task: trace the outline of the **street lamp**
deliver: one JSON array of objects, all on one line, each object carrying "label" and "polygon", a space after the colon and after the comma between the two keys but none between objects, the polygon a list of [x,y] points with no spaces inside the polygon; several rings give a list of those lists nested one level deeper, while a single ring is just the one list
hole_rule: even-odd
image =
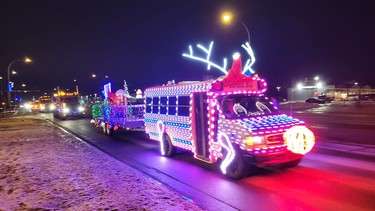
[{"label": "street lamp", "polygon": [[[22,62],[29,63],[33,61],[30,58],[26,57],[23,59],[18,59],[11,62],[8,67],[7,76],[7,85],[9,86],[10,82],[10,70],[12,65],[17,62]],[[11,102],[11,91],[10,87],[8,87],[8,94],[7,98],[8,104],[8,108],[10,108]]]},{"label": "street lamp", "polygon": [[[232,13],[228,12],[224,12],[222,15],[222,22],[225,24],[230,24],[233,18],[233,17]],[[237,21],[242,24],[245,29],[247,33],[248,38],[248,42],[250,45],[250,35],[249,30],[245,24],[240,20]]]},{"label": "street lamp", "polygon": [[2,104],[3,96],[3,78],[4,77],[0,76],[0,84],[1,88],[0,92],[1,94],[0,101]]}]

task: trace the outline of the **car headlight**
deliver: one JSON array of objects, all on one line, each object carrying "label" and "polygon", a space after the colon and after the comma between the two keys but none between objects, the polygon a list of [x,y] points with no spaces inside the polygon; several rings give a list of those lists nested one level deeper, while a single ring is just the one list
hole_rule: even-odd
[{"label": "car headlight", "polygon": [[63,107],[63,111],[62,109],[63,113],[69,113],[70,109],[65,107],[64,109]]},{"label": "car headlight", "polygon": [[264,137],[262,136],[250,136],[245,138],[246,144],[246,145],[250,146],[264,144]]},{"label": "car headlight", "polygon": [[51,109],[49,110],[53,110],[57,107],[55,105],[51,104],[49,108]]},{"label": "car headlight", "polygon": [[84,107],[80,106],[79,105],[78,110],[80,112],[82,112],[86,109]]},{"label": "car headlight", "polygon": [[31,109],[32,107],[33,106],[27,103],[23,106],[27,109]]}]

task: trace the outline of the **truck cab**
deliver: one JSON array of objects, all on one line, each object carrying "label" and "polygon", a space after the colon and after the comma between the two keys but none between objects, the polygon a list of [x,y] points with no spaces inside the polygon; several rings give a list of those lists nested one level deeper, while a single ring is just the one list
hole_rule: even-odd
[{"label": "truck cab", "polygon": [[53,110],[53,114],[54,118],[56,118],[64,120],[70,118],[82,118],[85,114],[86,113],[85,109],[81,104],[79,101],[78,87],[76,92],[65,92],[59,89],[57,94],[53,94],[56,99],[55,105],[55,109]]}]

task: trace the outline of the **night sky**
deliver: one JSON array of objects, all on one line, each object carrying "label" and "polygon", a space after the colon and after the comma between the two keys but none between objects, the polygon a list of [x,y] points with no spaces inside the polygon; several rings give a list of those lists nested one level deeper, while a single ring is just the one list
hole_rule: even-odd
[{"label": "night sky", "polygon": [[[306,78],[312,79],[315,75],[319,75],[321,80],[329,84],[338,85],[348,81],[357,81],[360,86],[369,85],[375,88],[375,0],[337,0],[229,1],[190,0],[184,1],[168,0],[160,1],[150,0],[146,1],[86,0],[36,0],[1,0],[0,5],[0,74],[6,81],[7,69],[11,61],[29,56],[34,62],[28,65],[18,61],[11,67],[20,74],[10,76],[17,86],[24,82],[29,90],[41,90],[32,94],[37,97],[45,92],[49,93],[56,87],[74,89],[75,78],[83,94],[98,93],[107,75],[112,82],[114,91],[122,87],[123,79],[127,81],[130,91],[165,83],[169,80],[202,80],[204,75],[222,76],[221,72],[215,68],[208,72],[205,64],[182,57],[182,53],[188,53],[188,45],[194,45],[195,52],[200,53],[195,45],[199,43],[205,46],[214,41],[212,60],[220,65],[225,56],[231,65],[231,55],[235,52],[241,52],[244,63],[248,56],[241,46],[247,39],[246,29],[240,24],[241,20],[250,30],[251,43],[256,59],[253,69],[269,82],[270,94],[274,91],[276,86],[289,87]],[[220,20],[220,13],[228,9],[234,13],[236,19],[230,26],[224,26]],[[90,77],[94,72],[98,78]]]}]

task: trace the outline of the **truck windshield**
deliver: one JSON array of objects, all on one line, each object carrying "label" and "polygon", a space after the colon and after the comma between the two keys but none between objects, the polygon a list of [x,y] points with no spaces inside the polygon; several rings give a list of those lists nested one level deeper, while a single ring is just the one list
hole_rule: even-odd
[{"label": "truck windshield", "polygon": [[265,97],[252,96],[240,95],[233,95],[219,98],[219,102],[223,113],[227,118],[241,118],[255,116],[259,116],[273,114],[278,114],[279,112],[275,105],[272,105],[269,100],[265,99]]},{"label": "truck windshield", "polygon": [[78,104],[79,102],[78,103],[78,98],[77,98],[71,97],[73,98],[61,98],[60,100],[63,102],[73,104]]}]

